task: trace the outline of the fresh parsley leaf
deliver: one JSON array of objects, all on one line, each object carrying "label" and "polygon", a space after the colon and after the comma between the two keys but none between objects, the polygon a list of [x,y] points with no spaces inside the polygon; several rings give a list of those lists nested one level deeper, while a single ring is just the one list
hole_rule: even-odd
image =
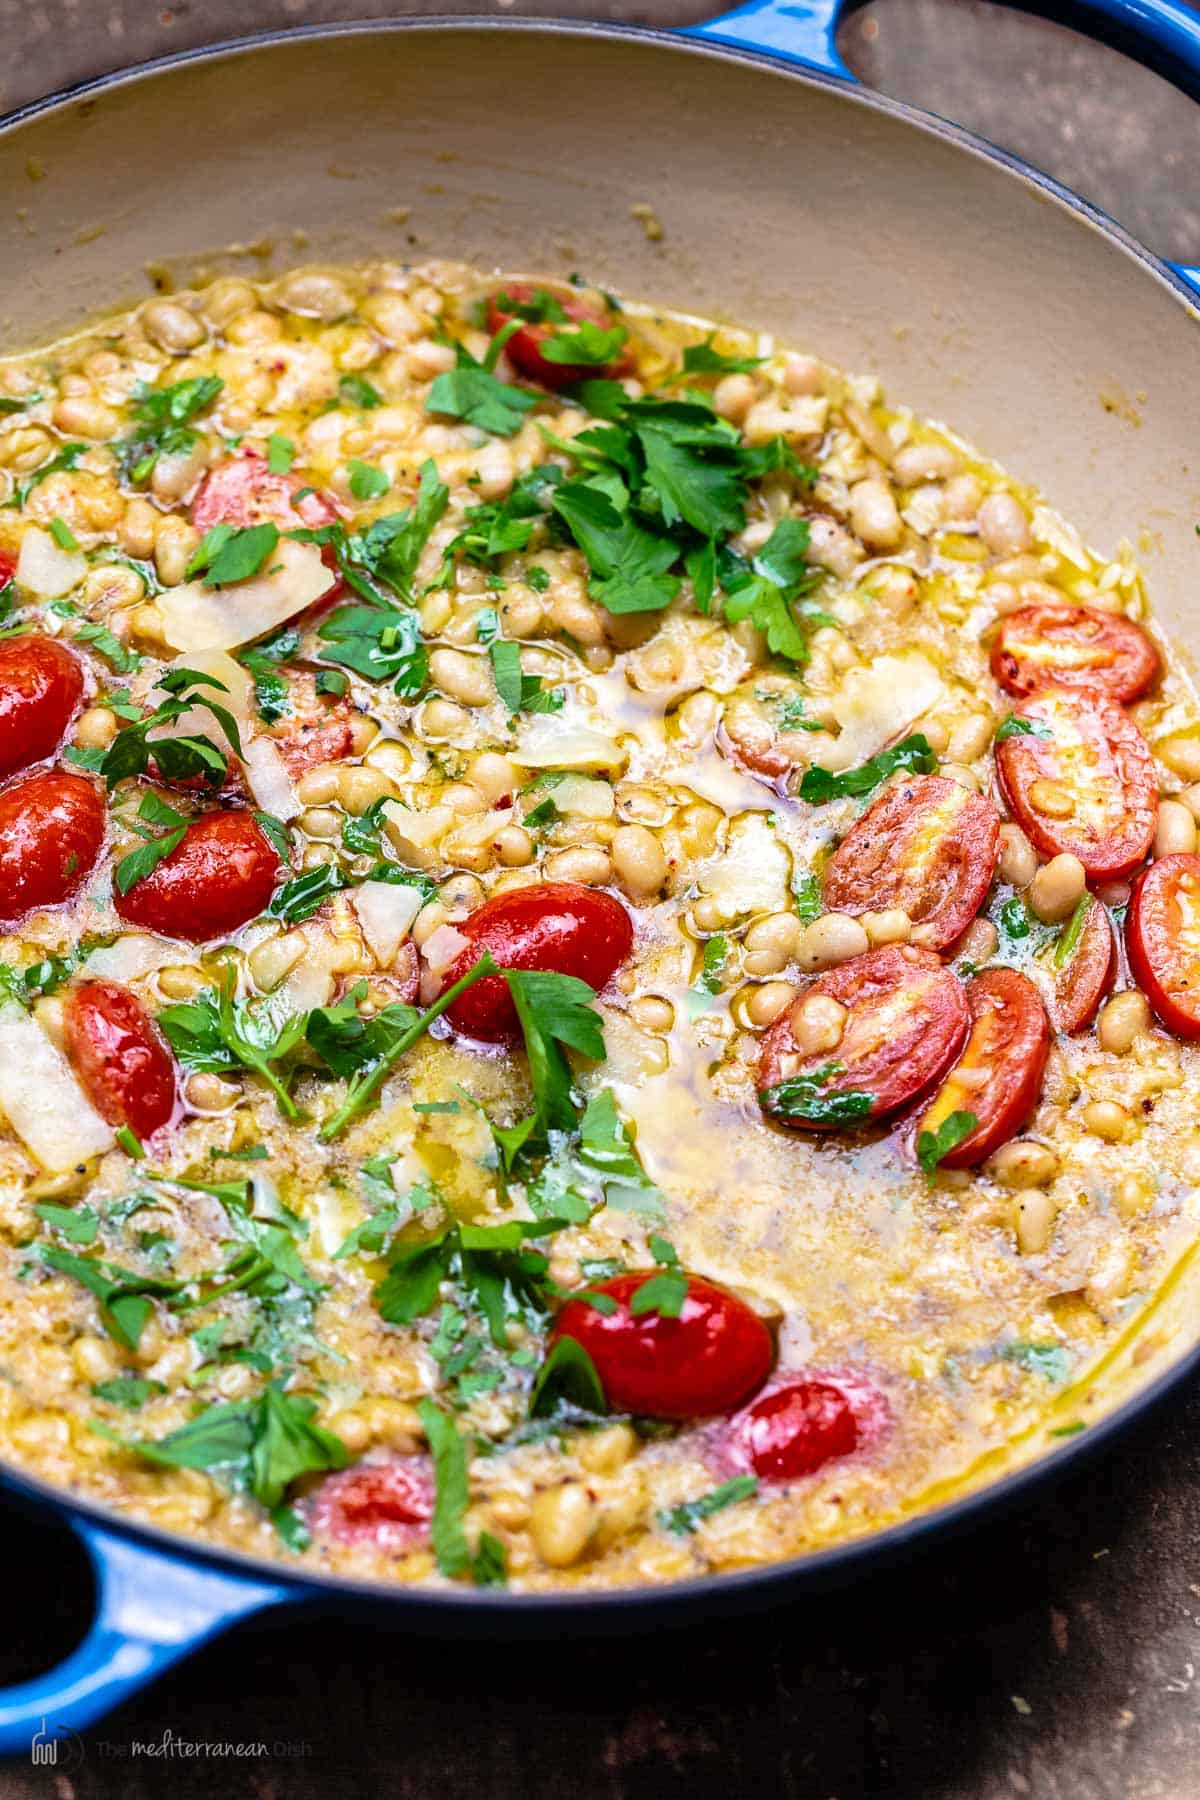
[{"label": "fresh parsley leaf", "polygon": [[1001,742],[1018,735],[1027,735],[1048,740],[1052,735],[1050,729],[1042,722],[1028,719],[1011,713],[999,726],[994,735],[994,742]]},{"label": "fresh parsley leaf", "polygon": [[575,323],[571,329],[546,336],[537,344],[540,355],[552,364],[590,368],[599,368],[613,362],[628,338],[627,329],[619,324],[607,329],[591,319],[584,318]]},{"label": "fresh parsley leaf", "polygon": [[189,428],[191,422],[210,407],[222,390],[224,382],[216,376],[201,376],[160,388],[139,384],[132,393],[134,431],[115,445],[122,473],[137,484],[148,480],[160,454],[184,454],[197,443],[197,433]]},{"label": "fresh parsley leaf", "polygon": [[350,489],[354,498],[364,502],[380,497],[389,491],[391,483],[387,473],[358,459],[351,459],[347,465],[350,476]]},{"label": "fresh parsley leaf", "polygon": [[689,1535],[705,1520],[727,1507],[754,1496],[758,1490],[758,1480],[754,1475],[744,1474],[732,1478],[694,1500],[660,1511],[657,1516],[659,1524],[670,1533],[677,1535]]},{"label": "fresh parsley leaf", "polygon": [[440,1573],[452,1579],[462,1575],[471,1564],[471,1554],[462,1522],[469,1502],[469,1484],[466,1451],[452,1418],[432,1400],[419,1401],[417,1411],[433,1457],[436,1492],[430,1533]]},{"label": "fresh parsley leaf", "polygon": [[529,1418],[553,1417],[565,1409],[603,1416],[609,1409],[597,1369],[590,1355],[576,1339],[564,1335],[556,1340],[539,1369],[534,1381],[529,1400]]},{"label": "fresh parsley leaf", "polygon": [[85,1205],[72,1208],[65,1207],[49,1202],[40,1202],[33,1207],[35,1214],[69,1242],[82,1247],[90,1247],[96,1240],[99,1229],[99,1218],[91,1208]]},{"label": "fresh parsley leaf", "polygon": [[571,1098],[572,1074],[564,1052],[568,1047],[597,1062],[606,1057],[600,1018],[594,1009],[595,991],[583,980],[557,972],[506,970],[504,973],[523,1032],[539,1129],[544,1134],[552,1130],[571,1132],[575,1128],[576,1110]]},{"label": "fresh parsley leaf", "polygon": [[687,346],[683,351],[682,373],[687,374],[714,374],[749,373],[761,366],[766,359],[761,357],[741,357],[722,354],[713,348],[715,332],[701,344]]},{"label": "fresh parsley leaf", "polygon": [[667,1268],[653,1275],[636,1289],[630,1298],[629,1309],[633,1317],[652,1312],[664,1317],[677,1318],[681,1315],[687,1296],[687,1278],[679,1268]]},{"label": "fresh parsley leaf", "polygon": [[156,1020],[182,1064],[187,1068],[225,1074],[241,1067],[259,1075],[271,1088],[283,1113],[293,1120],[299,1116],[286,1082],[271,1065],[282,1060],[301,1042],[308,1017],[302,1013],[278,1022],[269,1000],[257,1002],[235,998],[236,975],[229,969],[219,988],[198,995],[195,999],[161,1009]]},{"label": "fresh parsley leaf", "polygon": [[661,1191],[647,1174],[638,1156],[627,1126],[620,1116],[611,1090],[602,1089],[591,1095],[580,1123],[580,1141],[576,1156],[582,1170],[600,1181],[604,1203],[618,1210],[634,1213],[653,1220],[665,1217],[665,1200]]},{"label": "fresh parsley leaf", "polygon": [[347,816],[342,826],[342,844],[351,855],[380,855],[385,799],[379,798],[371,803],[362,814]]},{"label": "fresh parsley leaf", "polygon": [[351,373],[342,375],[339,381],[339,397],[343,405],[365,411],[374,410],[383,404],[383,397],[373,384],[360,374]]},{"label": "fresh parsley leaf", "polygon": [[317,629],[323,644],[322,655],[330,661],[350,668],[374,682],[391,682],[396,694],[413,699],[424,687],[428,674],[428,659],[415,612],[368,606],[349,606],[335,610]]},{"label": "fresh parsley leaf", "polygon": [[12,496],[5,505],[18,509],[23,509],[30,495],[39,484],[53,474],[74,469],[89,447],[83,443],[70,443],[65,445],[51,458],[30,474],[15,483]]},{"label": "fresh parsley leaf", "polygon": [[724,934],[718,934],[705,941],[702,956],[702,969],[696,985],[707,994],[716,994],[722,990],[722,973],[729,956],[729,940]]},{"label": "fresh parsley leaf", "polygon": [[315,674],[315,691],[319,694],[327,694],[335,696],[345,696],[349,686],[348,677],[341,671],[329,669],[321,669]]},{"label": "fresh parsley leaf", "polygon": [[269,520],[249,527],[236,527],[222,521],[208,529],[187,565],[186,573],[189,578],[200,574],[204,585],[219,588],[245,580],[257,573],[276,548],[280,537],[278,526]]},{"label": "fresh parsley leaf", "polygon": [[800,665],[808,661],[808,642],[796,621],[792,604],[812,590],[821,572],[808,565],[809,531],[808,522],[788,517],[779,521],[768,541],[749,562],[726,548],[717,557],[717,575],[726,597],[723,608],[725,618],[733,624],[747,618],[765,634],[771,653]]},{"label": "fresh parsley leaf", "polygon": [[918,1161],[926,1176],[932,1178],[942,1160],[977,1128],[980,1119],[974,1113],[966,1110],[955,1110],[949,1114],[935,1131],[922,1130],[918,1135],[916,1145]]},{"label": "fresh parsley leaf", "polygon": [[275,851],[284,867],[288,865],[291,852],[291,845],[287,829],[281,820],[261,809],[254,812],[255,822]]},{"label": "fresh parsley leaf", "polygon": [[929,774],[936,769],[936,758],[923,734],[913,734],[891,749],[885,750],[858,767],[835,773],[816,764],[805,771],[800,788],[800,797],[810,805],[823,805],[840,798],[864,796],[872,791],[898,769],[907,769]]},{"label": "fresh parsley leaf", "polygon": [[140,1409],[149,1399],[165,1394],[167,1390],[164,1384],[154,1379],[140,1376],[127,1372],[93,1386],[91,1391],[95,1397],[130,1410]]},{"label": "fresh parsley leaf", "polygon": [[479,364],[460,343],[455,347],[456,367],[437,376],[432,383],[426,404],[426,411],[460,419],[494,435],[507,437],[515,434],[526,416],[538,403],[540,395],[501,381],[491,371],[488,361]]},{"label": "fresh parsley leaf", "polygon": [[874,1103],[874,1097],[866,1092],[849,1089],[829,1093],[824,1091],[834,1077],[844,1072],[844,1064],[831,1062],[805,1075],[795,1076],[761,1092],[759,1098],[768,1109],[785,1117],[799,1118],[815,1123],[850,1124],[866,1116]]},{"label": "fresh parsley leaf", "polygon": [[273,432],[268,438],[267,449],[267,467],[272,474],[287,474],[291,470],[295,455],[295,446],[290,438]]},{"label": "fresh parsley leaf", "polygon": [[52,537],[57,545],[63,550],[70,551],[79,549],[78,541],[69,527],[61,517],[55,515],[48,521],[48,528]]},{"label": "fresh parsley leaf", "polygon": [[172,1293],[178,1285],[143,1276],[99,1258],[85,1258],[51,1244],[38,1247],[38,1262],[76,1280],[96,1297],[105,1331],[124,1349],[134,1353],[153,1310],[151,1296]]},{"label": "fresh parsley leaf", "polygon": [[811,870],[798,870],[793,877],[793,887],[794,905],[797,916],[806,924],[821,916],[825,909],[820,878]]},{"label": "fresh parsley leaf", "polygon": [[209,711],[240,758],[242,749],[239,727],[233,714],[208,691],[228,692],[219,679],[195,670],[179,668],[163,671],[156,686],[169,695],[153,712],[121,729],[107,749],[99,768],[111,790],[123,779],[145,773],[152,758],[163,778],[174,782],[198,778],[211,787],[223,784],[228,773],[228,754],[204,734],[150,739],[151,731],[171,723],[199,704]]},{"label": "fresh parsley leaf", "polygon": [[345,876],[336,864],[320,864],[312,869],[286,882],[276,890],[267,909],[268,915],[289,924],[298,923],[313,916],[329,896],[345,888],[348,884]]},{"label": "fresh parsley leaf", "polygon": [[279,1507],[288,1487],[303,1475],[346,1468],[350,1455],[339,1437],[314,1422],[318,1404],[312,1396],[285,1393],[279,1383],[273,1381],[258,1400],[247,1402],[220,1402],[203,1410],[195,1419],[158,1440],[133,1440],[126,1445],[146,1460],[164,1466],[197,1469],[227,1468],[238,1486],[246,1487],[269,1511]]},{"label": "fresh parsley leaf", "polygon": [[523,674],[521,667],[520,644],[496,638],[487,649],[498,694],[512,717],[522,711],[532,713],[552,713],[562,710],[565,698],[563,689],[545,689],[539,676]]},{"label": "fresh parsley leaf", "polygon": [[653,535],[617,509],[611,497],[600,487],[587,481],[574,481],[561,484],[554,492],[553,508],[587,559],[591,575],[589,591],[610,613],[619,614],[661,610],[675,598],[680,586],[678,577],[668,573],[678,558],[678,547],[669,539]]},{"label": "fresh parsley leaf", "polygon": [[146,878],[159,864],[179,847],[191,821],[168,806],[151,792],[143,797],[137,816],[139,820],[151,825],[165,825],[169,828],[164,835],[150,838],[137,849],[124,856],[114,867],[114,881],[119,893],[125,895],[139,882]]},{"label": "fresh parsley leaf", "polygon": [[134,674],[140,669],[142,658],[102,623],[81,620],[72,630],[73,641],[83,643],[105,659],[118,674]]},{"label": "fresh parsley leaf", "polygon": [[1085,925],[1094,902],[1093,897],[1085,891],[1078,902],[1055,948],[1053,959],[1054,967],[1061,970],[1068,965],[1078,949]]}]

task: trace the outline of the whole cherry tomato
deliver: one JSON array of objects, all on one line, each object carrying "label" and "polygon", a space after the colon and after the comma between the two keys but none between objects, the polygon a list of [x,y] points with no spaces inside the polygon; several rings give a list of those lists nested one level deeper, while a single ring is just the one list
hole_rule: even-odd
[{"label": "whole cherry tomato", "polygon": [[922,929],[922,947],[938,951],[958,938],[977,913],[993,876],[999,840],[999,817],[991,801],[951,780],[934,775],[901,778],[889,785],[848,832],[829,863],[824,879],[824,898],[829,909],[854,914],[900,908]]},{"label": "whole cherry tomato", "polygon": [[43,634],[32,633],[0,641],[0,778],[55,753],[83,693],[83,671],[77,658],[60,642]]},{"label": "whole cherry tomato", "polygon": [[129,989],[105,980],[91,980],[69,992],[64,1006],[65,1048],[98,1112],[113,1126],[128,1126],[139,1139],[146,1139],[171,1120],[176,1104],[175,1065],[167,1046],[138,999]]},{"label": "whole cherry tomato", "polygon": [[724,1461],[736,1470],[757,1475],[760,1480],[784,1482],[810,1475],[826,1463],[846,1457],[876,1441],[891,1421],[887,1400],[872,1380],[854,1370],[814,1370],[780,1377],[731,1420],[722,1446]]},{"label": "whole cherry tomato", "polygon": [[1160,668],[1156,649],[1137,623],[1121,615],[1064,600],[1021,608],[1001,620],[991,655],[991,669],[997,681],[1011,693],[1024,696],[1049,686],[1100,692],[1121,703],[1136,700],[1153,686]]},{"label": "whole cherry tomato", "polygon": [[1177,853],[1157,858],[1137,881],[1130,903],[1127,924],[1127,947],[1131,971],[1163,1024],[1176,1035],[1191,1040],[1200,1039],[1200,855]]},{"label": "whole cherry tomato", "polygon": [[942,1166],[958,1169],[977,1165],[1023,1128],[1037,1104],[1049,1048],[1050,1031],[1042,1001],[1031,980],[1014,970],[1000,966],[972,978],[965,992],[973,1023],[965,1049],[929,1108],[919,1120],[918,1133],[935,1132],[954,1111],[973,1114],[978,1122],[966,1137],[939,1159]]},{"label": "whole cherry tomato", "polygon": [[102,790],[86,777],[60,770],[50,770],[26,778],[0,792],[0,920],[10,924],[32,909],[60,904],[77,891],[94,867],[104,839],[107,814]]},{"label": "whole cherry tomato", "polygon": [[126,894],[114,893],[116,912],[126,923],[167,936],[201,942],[226,936],[264,911],[271,897],[281,864],[277,853],[248,811],[214,811],[190,823],[180,844]]},{"label": "whole cherry tomato", "polygon": [[1087,896],[1088,904],[1074,949],[1061,969],[1056,969],[1053,988],[1047,1000],[1047,1006],[1055,1031],[1066,1034],[1078,1033],[1090,1024],[1112,982],[1115,964],[1115,945],[1112,926],[1105,908],[1095,897]]},{"label": "whole cherry tomato", "polygon": [[867,952],[838,966],[811,984],[794,1005],[799,1006],[812,995],[827,996],[847,1010],[841,1040],[832,1050],[805,1054],[795,1043],[789,1008],[764,1038],[758,1076],[759,1098],[765,1110],[782,1123],[812,1130],[834,1130],[886,1116],[915,1099],[944,1074],[967,1036],[969,1013],[961,981],[931,953],[906,946],[891,946]]},{"label": "whole cherry tomato", "polygon": [[327,1476],[305,1507],[306,1516],[315,1536],[345,1543],[366,1543],[378,1548],[406,1550],[425,1538],[433,1510],[434,1484],[427,1459],[411,1457],[382,1463],[360,1463],[356,1467]]},{"label": "whole cherry tomato", "polygon": [[524,311],[559,313],[558,317],[530,321],[522,325],[505,344],[507,354],[514,367],[526,377],[556,391],[590,379],[617,377],[628,369],[628,358],[620,348],[607,363],[573,364],[556,360],[546,350],[547,343],[579,329],[585,321],[606,332],[614,327],[614,318],[599,308],[585,304],[577,295],[552,292],[529,283],[512,283],[488,297],[488,323],[493,335]]},{"label": "whole cherry tomato", "polygon": [[1048,857],[1070,852],[1081,861],[1090,881],[1115,879],[1132,871],[1148,852],[1156,827],[1158,782],[1153,756],[1137,727],[1116,702],[1099,693],[1087,694],[1061,688],[1047,689],[1022,702],[1014,717],[1019,729],[996,744],[996,769],[1007,801],[1032,843]]},{"label": "whole cherry tomato", "polygon": [[571,1336],[592,1358],[610,1409],[652,1417],[683,1420],[728,1412],[763,1384],[774,1362],[775,1345],[767,1325],[744,1301],[720,1285],[695,1275],[686,1276],[686,1292],[678,1318],[662,1314],[650,1307],[638,1311],[637,1295],[659,1271],[641,1271],[614,1276],[588,1289],[615,1302],[614,1311],[604,1311],[583,1299],[568,1300],[555,1321],[550,1343]]},{"label": "whole cherry tomato", "polygon": [[[486,950],[500,968],[552,971],[577,977],[601,990],[631,951],[633,932],[628,912],[615,897],[575,883],[547,883],[505,892],[487,901],[456,928],[468,941],[442,978],[442,992],[463,976]],[[447,1017],[458,1032],[483,1042],[503,1042],[519,1036],[520,1027],[504,977],[487,976],[473,985],[448,1010]]]}]

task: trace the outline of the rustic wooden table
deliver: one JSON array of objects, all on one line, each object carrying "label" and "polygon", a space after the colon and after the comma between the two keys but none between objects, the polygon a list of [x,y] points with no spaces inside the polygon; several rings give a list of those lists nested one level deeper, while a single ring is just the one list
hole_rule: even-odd
[{"label": "rustic wooden table", "polygon": [[[1082,1476],[902,1569],[873,1574],[851,1589],[785,1604],[759,1617],[594,1643],[574,1637],[524,1645],[427,1641],[345,1617],[277,1619],[217,1642],[90,1736],[82,1762],[69,1769],[0,1768],[0,1800],[55,1793],[57,1800],[204,1796],[344,1800],[386,1792],[398,1800],[559,1800],[668,1800],[710,1793],[820,1800],[1193,1800],[1200,1788],[1200,1389],[1181,1393]],[[875,86],[958,119],[1028,156],[1097,201],[1163,253],[1200,263],[1200,110],[1124,60],[980,0],[876,0],[844,26],[844,53]],[[89,74],[184,46],[278,26],[399,10],[385,0],[162,0],[0,0],[6,55],[0,67],[0,105],[11,106]],[[0,1684],[47,1666],[75,1642],[88,1616],[87,1566],[68,1532],[0,1506]],[[499,0],[496,10],[620,17],[667,26],[703,16],[695,0],[540,0],[516,7]],[[132,1743],[162,1742],[166,1733],[200,1746],[257,1739],[272,1746],[269,1757],[215,1762],[208,1756],[132,1757]],[[489,10],[435,2],[408,11]]]}]

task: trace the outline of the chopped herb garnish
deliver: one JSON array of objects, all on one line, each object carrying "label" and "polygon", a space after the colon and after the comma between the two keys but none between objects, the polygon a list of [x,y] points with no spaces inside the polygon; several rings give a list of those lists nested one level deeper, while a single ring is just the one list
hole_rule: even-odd
[{"label": "chopped herb garnish", "polygon": [[609,1410],[600,1377],[591,1356],[575,1338],[564,1335],[555,1342],[538,1371],[530,1394],[529,1413],[530,1418],[553,1417],[565,1408],[601,1416]]},{"label": "chopped herb garnish", "polygon": [[520,647],[516,642],[497,639],[490,644],[488,653],[498,694],[512,716],[524,711],[530,713],[551,713],[561,711],[566,695],[561,688],[545,689],[539,676],[523,674],[521,666]]},{"label": "chopped herb garnish", "polygon": [[225,386],[217,376],[201,376],[159,389],[141,383],[132,392],[135,431],[116,446],[122,472],[136,484],[148,480],[160,454],[183,454],[191,450],[198,440],[198,434],[188,426],[212,404]]},{"label": "chopped herb garnish", "polygon": [[1055,948],[1053,958],[1054,966],[1060,970],[1066,967],[1078,948],[1088,916],[1094,903],[1092,896],[1085,891],[1078,902]]},{"label": "chopped herb garnish", "polygon": [[357,459],[351,459],[347,465],[350,476],[350,490],[354,498],[364,502],[380,497],[389,491],[391,482],[386,472]]},{"label": "chopped herb garnish", "polygon": [[705,1520],[727,1507],[754,1496],[758,1490],[758,1479],[752,1475],[746,1474],[734,1477],[696,1499],[659,1512],[657,1518],[662,1528],[676,1535],[691,1534]]},{"label": "chopped herb garnish", "polygon": [[805,923],[811,922],[822,915],[825,909],[820,878],[812,870],[800,870],[795,873],[793,879],[793,894],[796,914]]},{"label": "chopped herb garnish", "polygon": [[187,566],[186,573],[189,578],[199,575],[206,586],[219,588],[246,580],[257,573],[274,551],[280,539],[279,527],[269,520],[249,527],[236,527],[226,522],[215,524],[206,531]]},{"label": "chopped herb garnish", "polygon": [[[143,880],[167,857],[180,846],[191,821],[161,800],[156,793],[151,792],[144,795],[138,810],[136,828],[146,840],[140,847],[121,858],[114,868],[114,881],[119,893],[125,895],[138,883]],[[162,835],[152,837],[142,826],[166,827]]]},{"label": "chopped herb garnish", "polygon": [[526,416],[538,403],[540,395],[499,380],[493,373],[502,345],[518,326],[516,320],[494,337],[482,364],[477,362],[461,344],[455,345],[456,367],[437,376],[432,383],[426,403],[427,411],[461,419],[494,435],[507,437],[515,434]]},{"label": "chopped herb garnish", "polygon": [[373,384],[360,374],[342,374],[338,385],[340,401],[346,406],[365,411],[374,410],[383,404],[383,397]]},{"label": "chopped herb garnish", "polygon": [[69,527],[61,517],[56,515],[48,521],[48,529],[56,544],[62,549],[68,551],[74,551],[79,549],[78,541]]},{"label": "chopped herb garnish", "polygon": [[922,1130],[917,1136],[916,1149],[919,1163],[926,1176],[932,1178],[938,1166],[949,1153],[969,1137],[978,1126],[979,1118],[968,1110],[955,1110],[950,1113],[934,1131]]},{"label": "chopped herb garnish", "polygon": [[834,1077],[844,1072],[844,1064],[831,1062],[806,1075],[795,1076],[761,1092],[759,1098],[767,1109],[784,1117],[801,1118],[813,1123],[850,1124],[867,1117],[874,1103],[874,1096],[864,1091],[842,1090],[829,1093],[824,1091]]},{"label": "chopped herb garnish", "polygon": [[1028,1372],[1039,1374],[1051,1383],[1058,1384],[1066,1381],[1070,1373],[1071,1361],[1069,1354],[1062,1345],[1054,1343],[1043,1343],[1015,1340],[1003,1346],[1000,1353],[1003,1359],[1014,1363]]},{"label": "chopped herb garnish", "polygon": [[295,455],[295,447],[291,439],[277,433],[273,433],[268,437],[267,450],[267,462],[269,471],[274,474],[287,474],[291,470]]},{"label": "chopped herb garnish", "polygon": [[1042,722],[1031,720],[1017,715],[1009,714],[994,733],[994,741],[1001,742],[1014,736],[1025,735],[1048,739],[1052,736],[1050,729]]},{"label": "chopped herb garnish", "polygon": [[928,774],[936,768],[936,758],[924,736],[918,733],[908,737],[891,749],[885,750],[857,767],[835,773],[815,764],[804,772],[800,787],[800,797],[811,805],[823,805],[835,799],[866,796],[897,770],[906,769]]}]

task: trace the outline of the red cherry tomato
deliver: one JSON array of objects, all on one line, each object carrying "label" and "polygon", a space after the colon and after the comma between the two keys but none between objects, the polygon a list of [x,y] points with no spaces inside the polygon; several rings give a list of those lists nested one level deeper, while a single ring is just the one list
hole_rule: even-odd
[{"label": "red cherry tomato", "polygon": [[58,905],[76,892],[92,870],[104,839],[107,814],[102,789],[85,777],[60,770],[49,770],[24,779],[0,792],[0,919],[10,924],[33,908]]},{"label": "red cherry tomato", "polygon": [[694,1274],[687,1277],[687,1293],[677,1319],[651,1310],[635,1313],[630,1304],[655,1271],[642,1271],[611,1277],[589,1290],[615,1300],[617,1310],[606,1314],[583,1300],[568,1300],[555,1322],[550,1343],[569,1336],[582,1346],[594,1363],[610,1408],[650,1417],[683,1420],[728,1412],[761,1386],[774,1363],[775,1345],[766,1324],[746,1303],[731,1292]]},{"label": "red cherry tomato", "polygon": [[[501,893],[487,902],[457,927],[468,943],[442,977],[442,992],[467,972],[486,950],[500,968],[551,971],[578,977],[600,991],[631,951],[633,931],[626,909],[611,895],[574,883],[547,883]],[[502,976],[487,976],[468,989],[448,1010],[447,1017],[458,1032],[483,1042],[502,1042],[518,1036],[520,1028],[507,985]]]},{"label": "red cherry tomato", "polygon": [[1130,619],[1096,608],[1064,601],[1029,606],[1009,614],[1001,621],[991,655],[991,669],[997,681],[1011,693],[1023,696],[1049,686],[1100,692],[1119,702],[1131,702],[1147,692],[1156,682],[1159,670],[1158,652],[1141,628]]},{"label": "red cherry tomato", "polygon": [[1180,1038],[1200,1040],[1200,855],[1177,853],[1156,859],[1137,881],[1131,898],[1127,926],[1127,947],[1131,972],[1163,1024]]},{"label": "red cherry tomato", "polygon": [[[796,1045],[788,1012],[783,1014],[764,1039],[758,1078],[760,1104],[778,1121],[804,1129],[829,1130],[882,1117],[913,1101],[945,1073],[967,1035],[969,1015],[961,981],[931,953],[905,946],[893,946],[867,952],[838,966],[810,985],[802,999],[817,993],[835,1000],[847,1010],[842,1037],[834,1050],[805,1054]],[[789,1096],[787,1085],[802,1077],[817,1077],[814,1090],[819,1103],[845,1093],[869,1094],[871,1107],[849,1118],[837,1114],[804,1116],[805,1093]]]},{"label": "red cherry tomato", "polygon": [[874,1442],[891,1422],[887,1400],[874,1383],[857,1371],[817,1369],[798,1376],[782,1376],[731,1421],[722,1450],[726,1465],[768,1481],[790,1481],[813,1473],[829,1461],[841,1459]]},{"label": "red cherry tomato", "polygon": [[128,1126],[140,1139],[146,1139],[171,1119],[176,1102],[175,1067],[167,1046],[137,998],[127,988],[111,982],[94,979],[68,993],[64,1011],[66,1049],[96,1109],[113,1126]]},{"label": "red cherry tomato", "polygon": [[47,636],[31,633],[0,642],[0,776],[6,776],[55,753],[83,693],[83,672],[79,661],[64,645]]},{"label": "red cherry tomato", "polygon": [[1038,991],[1026,976],[1004,967],[983,972],[968,982],[966,992],[972,1022],[967,1047],[918,1125],[918,1132],[935,1132],[953,1111],[974,1113],[978,1123],[967,1137],[940,1159],[943,1167],[960,1168],[977,1165],[1023,1128],[1037,1104],[1049,1046],[1049,1024]]},{"label": "red cherry tomato", "polygon": [[1055,971],[1054,985],[1046,1003],[1054,1029],[1060,1033],[1071,1034],[1081,1031],[1090,1024],[1112,982],[1115,962],[1115,946],[1112,928],[1106,909],[1098,900],[1089,896],[1089,906],[1074,951],[1063,968]]},{"label": "red cherry tomato", "polygon": [[[1153,757],[1141,733],[1116,702],[1099,693],[1084,694],[1058,688],[1045,690],[1022,702],[1016,716],[1035,728],[1034,732],[1009,735],[996,746],[997,773],[1007,802],[1033,844],[1047,856],[1071,852],[1081,861],[1090,880],[1116,879],[1130,872],[1147,855],[1156,827],[1158,783]],[[1069,816],[1057,816],[1064,792],[1073,806]]]},{"label": "red cherry tomato", "polygon": [[352,753],[354,711],[346,700],[318,695],[312,674],[302,673],[290,677],[288,685],[291,711],[272,728],[271,732],[289,774],[295,779],[315,766],[344,759]]},{"label": "red cherry tomato", "polygon": [[14,580],[17,564],[17,556],[8,550],[0,549],[0,593]]},{"label": "red cherry tomato", "polygon": [[829,909],[854,914],[900,908],[922,929],[922,947],[938,951],[959,937],[977,913],[993,875],[998,847],[999,817],[991,801],[946,778],[928,775],[902,778],[889,785],[848,832],[826,868],[824,898]]},{"label": "red cherry tomato", "polygon": [[[597,307],[587,305],[577,296],[556,291],[550,296],[561,308],[566,320],[523,324],[507,342],[505,348],[512,365],[524,376],[552,389],[562,389],[590,379],[614,378],[627,371],[629,364],[627,356],[621,351],[607,364],[572,365],[554,361],[544,353],[546,340],[572,331],[586,320],[607,331],[614,325],[613,317]],[[534,304],[549,291],[527,283],[513,283],[489,296],[488,304],[489,329],[494,334],[519,315],[514,308]]]},{"label": "red cherry tomato", "polygon": [[201,942],[226,936],[263,911],[270,900],[280,866],[279,856],[248,811],[214,811],[190,823],[179,846],[125,894],[114,893],[116,912],[126,923],[167,936]]},{"label": "red cherry tomato", "polygon": [[424,1538],[433,1511],[434,1486],[427,1460],[413,1457],[385,1463],[364,1464],[327,1476],[306,1507],[308,1522],[316,1536],[345,1543],[362,1543],[385,1549],[408,1549]]}]

